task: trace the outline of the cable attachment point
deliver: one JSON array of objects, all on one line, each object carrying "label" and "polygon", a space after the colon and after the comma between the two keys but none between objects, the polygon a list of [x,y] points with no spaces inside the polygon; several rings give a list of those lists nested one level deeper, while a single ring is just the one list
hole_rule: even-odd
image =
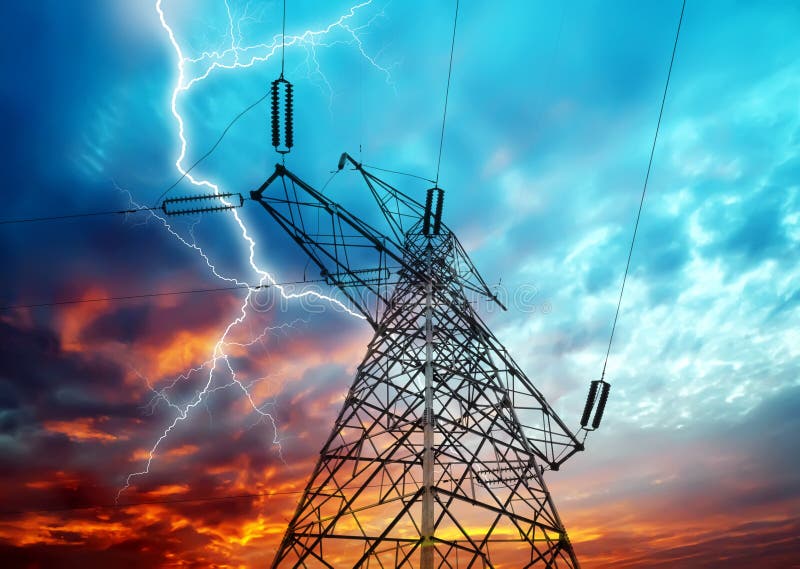
[{"label": "cable attachment point", "polygon": [[[293,146],[293,85],[289,82],[281,75],[278,79],[274,80],[271,85],[271,115],[270,120],[272,144],[276,151],[281,154],[288,154]],[[283,127],[281,130],[281,118],[283,119]],[[281,109],[284,115],[281,117]],[[281,98],[283,102],[281,105]]]},{"label": "cable attachment point", "polygon": [[[610,384],[603,380],[594,380],[591,383],[589,392],[580,423],[582,428],[588,431],[592,431],[598,428],[602,419],[610,389]],[[594,410],[594,416],[591,423],[591,427],[588,427],[590,419]],[[600,392],[598,400],[598,391]],[[597,407],[594,406],[597,401]]]},{"label": "cable attachment point", "polygon": [[436,187],[428,189],[425,206],[425,211],[423,219],[423,234],[427,236],[432,235],[439,235],[441,228],[441,220],[443,205],[444,190]]}]

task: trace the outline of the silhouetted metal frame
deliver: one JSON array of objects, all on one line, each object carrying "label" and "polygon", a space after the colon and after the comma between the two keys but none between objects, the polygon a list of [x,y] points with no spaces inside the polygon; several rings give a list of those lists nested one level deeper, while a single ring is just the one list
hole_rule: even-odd
[{"label": "silhouetted metal frame", "polygon": [[[274,174],[252,195],[320,269],[338,287],[373,326],[375,333],[317,463],[273,562],[274,569],[288,562],[294,567],[327,565],[324,549],[331,540],[363,541],[363,551],[352,566],[388,566],[385,557],[393,552],[393,567],[414,567],[425,536],[411,511],[424,496],[421,478],[422,446],[418,440],[427,420],[435,426],[437,467],[433,494],[437,508],[434,529],[449,523],[462,537],[447,540],[431,534],[440,568],[453,566],[447,559],[451,552],[462,552],[466,566],[492,567],[489,545],[520,544],[531,552],[523,566],[575,567],[579,565],[542,475],[546,468],[555,470],[583,447],[479,317],[466,298],[467,290],[493,297],[453,233],[444,224],[438,237],[421,234],[422,205],[369,173],[345,154],[339,168],[349,160],[364,178],[390,227],[390,235],[383,234],[278,165]],[[390,261],[400,267],[397,280],[365,277],[370,271],[352,267],[348,249],[366,246],[376,249],[383,267]],[[425,349],[435,348],[433,364],[436,412],[426,413],[419,381],[424,371]],[[453,513],[461,504],[481,509],[489,523],[482,538],[475,537]],[[306,227],[302,211],[322,208],[330,216],[331,232],[322,238]],[[390,505],[396,509],[379,532],[371,533],[367,512]],[[431,341],[425,339],[423,291],[432,291],[434,319]],[[417,539],[391,535],[401,521],[420,535]],[[266,191],[280,178],[283,195],[271,195]],[[350,533],[336,530],[338,522],[354,522]],[[365,300],[364,290],[378,300],[373,307]],[[510,528],[519,535],[515,538],[503,537]],[[392,551],[379,547],[393,542]]]}]

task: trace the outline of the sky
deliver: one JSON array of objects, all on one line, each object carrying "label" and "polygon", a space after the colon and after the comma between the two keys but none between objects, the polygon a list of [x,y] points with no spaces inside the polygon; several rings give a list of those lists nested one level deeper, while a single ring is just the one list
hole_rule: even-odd
[{"label": "sky", "polygon": [[[5,567],[256,567],[268,564],[371,337],[369,325],[324,298],[285,299],[275,287],[250,295],[238,290],[32,307],[28,305],[257,283],[267,271],[278,283],[318,278],[301,253],[262,210],[250,202],[238,211],[163,219],[147,213],[0,225],[0,499],[0,559]],[[800,460],[796,451],[800,403],[800,256],[800,5],[792,1],[741,2],[688,0],[640,224],[606,377],[613,386],[603,425],[587,440],[587,448],[546,479],[583,567],[800,567]],[[507,296],[508,312],[482,306],[482,316],[567,424],[577,426],[589,383],[600,376],[649,157],[679,15],[681,1],[510,1],[488,4],[465,0],[460,7],[439,183],[446,190],[444,214],[488,283]],[[2,5],[3,210],[0,221],[149,206],[212,146],[231,119],[263,96],[280,71],[280,2],[180,0],[68,3],[46,0]],[[344,150],[368,165],[433,178],[436,170],[454,7],[451,2],[319,2],[288,0],[284,74],[295,85],[295,145],[286,166],[316,188],[325,185]],[[269,176],[279,158],[269,144],[267,103],[260,102],[237,121],[214,152],[190,173],[195,182],[246,195]],[[351,172],[341,172],[325,192],[370,220],[369,195]],[[431,182],[383,172],[382,177],[413,196],[422,196]],[[287,285],[282,292],[336,295],[319,284]],[[185,178],[167,196],[209,191]]]}]

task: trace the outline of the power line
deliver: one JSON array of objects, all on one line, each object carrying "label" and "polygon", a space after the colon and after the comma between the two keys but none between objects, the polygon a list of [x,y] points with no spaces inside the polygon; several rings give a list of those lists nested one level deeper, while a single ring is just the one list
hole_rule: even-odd
[{"label": "power line", "polygon": [[459,8],[459,0],[456,0],[456,5],[453,25],[453,29],[449,64],[446,89],[442,125],[436,174],[434,185],[438,188],[438,183],[442,154],[447,110],[453,62],[454,47],[455,43],[457,21]]},{"label": "power line", "polygon": [[160,202],[163,197],[170,191],[176,187],[194,168],[214,152],[230,129],[239,119],[268,97],[270,91],[268,91],[244,109],[231,120],[224,129],[216,141],[209,150],[196,161],[170,186],[157,198],[156,203]]},{"label": "power line", "polygon": [[130,214],[161,209],[154,207],[140,207],[142,208],[119,210],[113,210],[97,212],[80,213],[52,216],[33,217],[7,220],[0,221],[0,225],[18,224],[25,223],[62,220],[77,218],[82,218],[99,216],[125,214]]},{"label": "power line", "polygon": [[[152,211],[161,210],[160,206],[145,207],[143,206],[138,208],[81,213],[51,216],[41,216],[25,218],[5,220],[0,220],[0,225],[4,225],[51,221],[59,221],[69,219],[84,218],[111,215],[130,214]],[[244,115],[260,103],[265,100],[269,93],[267,92],[260,97],[239,113],[230,121],[221,133],[216,141],[208,151],[197,160],[171,185],[163,191],[156,201],[156,203],[160,202],[165,195],[173,189],[198,165],[212,154],[217,148],[232,126]]]},{"label": "power line", "polygon": [[686,4],[686,0],[683,1],[678,24],[666,80],[661,102],[657,125],[655,131],[645,178],[628,255],[616,310],[609,339],[607,351],[605,358],[601,375],[601,380],[603,380],[605,375],[614,335],[619,314],[634,247],[639,225],[649,179],[653,162],[655,150],[662,120],[664,108],[673,67]]},{"label": "power line", "polygon": [[436,184],[436,181],[415,174],[399,171],[393,170],[377,167],[372,165],[362,164],[363,167],[371,169],[410,177]]},{"label": "power line", "polygon": [[[161,211],[168,215],[175,215],[175,213],[165,211],[163,206],[156,207],[152,207],[140,206],[142,207],[129,209],[69,214],[53,216],[48,216],[25,218],[6,220],[0,220],[0,225],[4,225],[63,220],[111,215],[130,214],[157,211]],[[179,212],[180,213],[204,213],[217,211],[225,208],[216,208],[203,211]],[[215,198],[214,194],[207,196],[197,196],[196,199],[207,198]],[[242,201],[248,201],[252,198],[246,197],[241,197]],[[189,197],[195,199],[194,195]]]},{"label": "power line", "polygon": [[87,299],[75,299],[59,301],[37,303],[8,305],[0,306],[0,311],[27,308],[33,308],[112,301],[120,301],[178,295],[219,292],[237,290],[243,290],[247,289],[254,290],[266,289],[273,286],[284,286],[298,284],[309,284],[325,282],[325,279],[312,279],[314,280],[292,281],[260,285],[250,285],[244,284],[225,287],[220,287],[148,293],[115,296],[99,297]]},{"label": "power line", "polygon": [[282,17],[282,35],[281,58],[281,76],[283,76],[285,67],[285,39],[286,17],[286,0],[283,0]]}]

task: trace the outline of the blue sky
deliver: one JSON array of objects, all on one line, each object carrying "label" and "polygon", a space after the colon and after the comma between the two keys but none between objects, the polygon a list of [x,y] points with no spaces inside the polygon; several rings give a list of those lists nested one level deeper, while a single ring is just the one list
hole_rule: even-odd
[{"label": "blue sky", "polygon": [[[590,439],[589,450],[553,479],[553,491],[569,526],[570,514],[587,528],[604,525],[600,512],[639,501],[630,522],[655,528],[659,508],[703,495],[719,497],[703,511],[711,554],[714,532],[747,520],[796,521],[800,479],[786,441],[795,435],[799,384],[800,104],[800,5],[787,0],[756,3],[689,0],[608,373],[614,386],[604,427]],[[485,314],[496,333],[569,423],[577,423],[588,383],[600,374],[645,173],[681,4],[676,1],[461,3],[440,181],[446,191],[445,214],[490,284],[501,282],[510,296],[527,294],[527,306]],[[5,200],[3,219],[127,207],[129,200],[150,205],[178,176],[174,165],[180,146],[170,104],[177,78],[177,54],[151,2],[107,3],[94,0],[71,5],[55,2],[5,7],[3,104]],[[435,174],[453,14],[451,2],[366,2],[356,9],[344,2],[288,1],[286,75],[296,89],[296,146],[285,163],[314,186],[324,185],[343,150],[368,164],[432,178]],[[5,305],[91,295],[93,290],[119,294],[219,285],[197,252],[182,245],[156,220],[131,217],[1,227],[6,274],[1,289]],[[175,98],[188,140],[186,165],[202,155],[234,115],[260,97],[281,68],[278,53],[267,57],[280,31],[279,2],[163,1],[164,16],[185,58],[184,85],[206,74]],[[293,372],[318,400],[332,394],[308,378],[336,376],[340,393],[346,389],[359,352],[328,365],[315,354],[342,353],[367,341],[366,325],[337,312],[311,316],[292,306],[269,317],[273,323],[309,320],[275,342],[304,346],[305,364]],[[192,173],[227,190],[246,194],[267,178],[277,158],[268,142],[266,104],[260,104],[236,123],[216,152]],[[176,221],[174,228],[185,239],[194,238],[221,272],[244,281],[256,280],[239,227],[228,213]],[[301,279],[305,261],[261,210],[250,204],[240,214],[256,242],[257,262],[283,280]],[[138,305],[93,316],[83,340],[110,334],[134,345],[150,333],[142,321],[159,315]],[[221,330],[237,311],[236,302],[203,307],[200,299],[161,314],[179,329]],[[10,328],[53,330],[65,342],[64,314],[40,310],[3,316]],[[344,172],[325,191],[371,217],[366,190]],[[149,440],[170,415],[143,420],[133,439]],[[429,184],[387,174],[387,180],[419,197]],[[148,397],[145,391],[130,394],[125,413],[135,416]],[[120,359],[106,344],[85,357]],[[310,436],[296,452],[312,456],[316,442]],[[669,528],[691,512],[678,509],[667,516]],[[593,540],[590,554],[603,560],[602,540]],[[301,438],[298,425],[287,421],[284,434]],[[100,476],[113,487],[126,470]],[[19,452],[36,447],[17,432]],[[185,181],[170,196],[194,191]],[[741,472],[748,484],[736,484],[732,472]],[[22,381],[8,371],[2,381]]]}]

